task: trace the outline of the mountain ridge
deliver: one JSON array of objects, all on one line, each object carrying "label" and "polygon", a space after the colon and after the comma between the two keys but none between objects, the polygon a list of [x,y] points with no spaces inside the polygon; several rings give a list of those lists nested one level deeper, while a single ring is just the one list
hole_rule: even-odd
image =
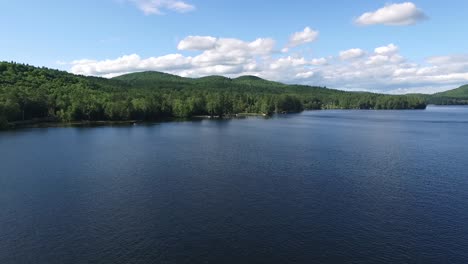
[{"label": "mountain ridge", "polygon": [[467,105],[468,103],[468,84],[461,86],[457,88],[442,92],[436,93],[430,96],[428,102],[433,104],[448,105]]}]

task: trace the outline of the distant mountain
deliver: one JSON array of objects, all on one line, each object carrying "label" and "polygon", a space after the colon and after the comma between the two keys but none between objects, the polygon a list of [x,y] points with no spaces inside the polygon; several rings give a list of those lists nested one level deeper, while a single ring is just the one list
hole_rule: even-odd
[{"label": "distant mountain", "polygon": [[122,75],[112,78],[112,79],[126,81],[136,81],[134,80],[143,81],[176,81],[186,79],[183,77],[167,73],[154,71],[146,71],[144,72],[139,72],[126,74]]},{"label": "distant mountain", "polygon": [[[123,75],[113,78],[115,80],[124,81],[134,85],[161,86],[159,85],[167,84],[172,85],[176,83],[180,85],[192,85],[196,84],[210,86],[223,86],[227,87],[236,86],[246,86],[255,87],[256,89],[283,88],[294,88],[298,89],[303,88],[315,90],[320,90],[316,92],[333,94],[336,93],[349,93],[340,90],[326,89],[321,87],[298,85],[287,85],[282,83],[266,80],[256,76],[241,76],[233,79],[222,76],[215,75],[198,78],[186,78],[175,75],[159,72],[141,72]],[[468,104],[468,84],[455,89],[431,95],[423,94],[408,94],[405,96],[424,98],[428,103],[435,104]],[[364,92],[353,92],[353,94],[361,94],[365,95],[370,93]]]},{"label": "distant mountain", "polygon": [[439,93],[435,94],[434,95],[434,96],[439,97],[448,97],[455,98],[468,99],[468,85],[464,85],[460,87],[455,89]]},{"label": "distant mountain", "polygon": [[465,104],[463,105],[468,104],[468,85],[465,85],[458,88],[451,90],[439,93],[437,93],[431,96],[429,100],[429,103],[436,104],[448,105]]},{"label": "distant mountain", "polygon": [[216,75],[208,76],[197,78],[187,78],[175,75],[154,71],[147,72],[139,72],[127,74],[120,76],[112,78],[115,80],[124,81],[130,83],[134,85],[159,85],[167,83],[196,84],[219,85],[241,85],[262,86],[269,85],[280,86],[284,87],[285,85],[281,83],[266,80],[256,76],[241,76],[237,78],[232,79],[227,77]]}]

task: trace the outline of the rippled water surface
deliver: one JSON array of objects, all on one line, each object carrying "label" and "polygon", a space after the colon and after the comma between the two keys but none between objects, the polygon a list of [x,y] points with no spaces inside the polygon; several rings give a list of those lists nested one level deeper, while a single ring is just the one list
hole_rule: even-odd
[{"label": "rippled water surface", "polygon": [[430,107],[424,111],[316,111],[267,119],[253,118],[235,120],[179,122],[121,127],[26,129],[0,133],[0,264],[31,263],[360,263],[468,263],[468,107]]}]

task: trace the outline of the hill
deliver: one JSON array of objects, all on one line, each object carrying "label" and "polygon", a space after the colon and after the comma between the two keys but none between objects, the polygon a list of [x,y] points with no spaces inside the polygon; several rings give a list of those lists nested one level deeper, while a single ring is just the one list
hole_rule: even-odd
[{"label": "hill", "polygon": [[288,85],[263,79],[253,76],[244,76],[233,79],[220,76],[211,76],[200,78],[187,78],[159,72],[144,72],[128,74],[110,79],[75,75],[62,71],[14,63],[0,62],[0,126],[6,126],[26,120],[53,120],[62,122],[108,120],[114,121],[129,120],[155,120],[172,117],[189,117],[198,115],[229,116],[241,113],[260,113],[269,115],[274,113],[297,112],[307,109],[423,109],[426,105],[424,100],[417,96],[399,96],[368,93],[358,93],[327,89],[322,87],[298,85]]},{"label": "hill", "polygon": [[445,92],[437,93],[431,96],[430,100],[429,98],[429,103],[435,104],[448,105],[460,105],[460,104],[464,105],[468,104],[468,85],[464,85],[456,89],[450,90]]},{"label": "hill", "polygon": [[154,83],[156,82],[161,84],[164,83],[181,83],[189,81],[188,79],[179,76],[161,72],[151,71],[145,71],[147,72],[142,72],[127,74],[112,78],[113,80],[122,81],[132,85],[146,85],[149,83]]}]

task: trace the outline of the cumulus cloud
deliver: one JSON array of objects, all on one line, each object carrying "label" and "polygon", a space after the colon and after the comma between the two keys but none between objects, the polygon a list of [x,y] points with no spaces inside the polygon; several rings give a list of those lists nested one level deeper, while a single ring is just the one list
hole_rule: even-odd
[{"label": "cumulus cloud", "polygon": [[366,90],[375,92],[396,93],[432,93],[454,88],[459,86],[468,82],[468,62],[463,64],[463,58],[466,58],[468,55],[464,55],[431,57],[423,64],[412,63],[398,53],[398,46],[390,44],[386,46],[376,48],[373,53],[369,53],[365,56],[354,61],[349,62],[335,63],[329,66],[318,69],[320,74],[327,85],[349,90]]},{"label": "cumulus cloud", "polygon": [[270,68],[275,70],[283,68],[287,68],[292,67],[302,66],[308,64],[308,63],[303,57],[297,58],[293,58],[295,57],[287,56],[289,57],[280,58],[270,64]]},{"label": "cumulus cloud", "polygon": [[428,58],[427,61],[428,63],[436,65],[443,65],[448,63],[451,64],[455,64],[468,65],[468,55],[464,55],[462,54],[460,55],[456,55],[440,56],[436,56]]},{"label": "cumulus cloud", "polygon": [[[251,41],[229,38],[217,38],[209,36],[190,36],[180,41],[178,47],[181,53],[174,53],[156,57],[142,58],[136,54],[125,55],[114,59],[102,60],[78,60],[71,62],[71,72],[78,74],[108,77],[108,78],[127,73],[143,71],[161,71],[188,77],[200,77],[214,74],[235,77],[242,75],[253,75],[268,79],[282,82],[324,86],[347,90],[354,90],[391,93],[401,93],[418,92],[431,93],[457,87],[468,82],[468,54],[451,55],[430,57],[423,63],[413,63],[399,53],[400,48],[393,43],[370,50],[355,48],[340,52],[338,56],[311,58],[306,56],[280,53],[275,47],[275,40],[268,38],[259,38]],[[186,50],[195,51],[196,55],[190,56],[184,54]]]},{"label": "cumulus cloud", "polygon": [[204,50],[208,50],[214,48],[217,40],[216,38],[209,36],[189,36],[179,42],[178,47],[179,50],[197,50],[199,51]]},{"label": "cumulus cloud", "polygon": [[114,76],[130,72],[153,70],[165,71],[178,70],[190,67],[191,59],[179,54],[170,54],[158,57],[151,57],[143,60],[138,54],[131,54],[120,57],[113,60],[105,60],[101,61],[91,60],[78,60],[71,63],[72,65],[71,72],[84,75],[103,76],[107,76],[111,75]]},{"label": "cumulus cloud", "polygon": [[180,13],[184,13],[189,12],[195,10],[195,6],[182,1],[174,0],[127,0],[135,4],[137,8],[141,10],[144,14],[149,15],[155,14],[160,15],[164,13],[163,10],[167,10],[176,12]]},{"label": "cumulus cloud", "polygon": [[370,57],[369,57],[365,63],[367,65],[372,65],[377,66],[386,64],[391,63],[397,63],[405,61],[403,57],[399,55],[395,56],[375,55]]},{"label": "cumulus cloud", "polygon": [[314,65],[318,66],[321,65],[326,65],[328,62],[329,61],[325,58],[314,58],[313,60],[312,58],[311,64]]},{"label": "cumulus cloud", "polygon": [[311,71],[306,71],[308,72],[301,72],[296,74],[296,77],[302,79],[306,79],[310,78],[314,76],[315,72]]},{"label": "cumulus cloud", "polygon": [[248,42],[237,39],[229,38],[219,38],[215,40],[215,45],[210,49],[205,50],[200,54],[192,58],[192,64],[197,67],[205,67],[219,65],[236,65],[254,63],[259,56],[268,56],[274,51],[275,43],[274,39],[264,38],[259,38],[251,42]]},{"label": "cumulus cloud", "polygon": [[397,26],[411,25],[421,21],[427,18],[424,12],[420,9],[412,2],[404,2],[406,3],[394,4],[389,4],[375,11],[371,12],[367,12],[363,14],[354,21],[360,25],[374,25],[379,24]]},{"label": "cumulus cloud", "polygon": [[374,52],[377,54],[384,55],[391,55],[397,53],[399,50],[399,48],[395,45],[392,43],[393,44],[389,44],[389,45],[376,48],[375,48]]},{"label": "cumulus cloud", "polygon": [[363,57],[365,55],[365,51],[361,49],[357,48],[352,48],[354,49],[344,50],[346,51],[341,51],[339,55],[342,60],[349,60]]},{"label": "cumulus cloud", "polygon": [[195,56],[185,56],[181,54],[170,54],[158,57],[153,57],[142,59],[138,54],[126,55],[113,60],[105,60],[101,61],[91,60],[78,60],[72,62],[71,72],[84,75],[106,76],[113,76],[130,72],[145,71],[153,70],[170,72],[187,76],[200,76],[214,74],[238,74],[244,72],[252,72],[258,70],[257,61],[263,57],[271,55],[274,51],[275,43],[274,39],[264,38],[259,38],[253,41],[249,42],[231,38],[218,38],[207,36],[190,36],[178,42],[178,50],[193,50],[202,52]]},{"label": "cumulus cloud", "polygon": [[[308,43],[313,42],[318,38],[319,34],[319,32],[310,28],[311,27],[306,27],[303,31],[299,32],[297,32],[291,35],[287,47],[295,47],[304,44]],[[287,48],[283,51],[288,52]]]}]

